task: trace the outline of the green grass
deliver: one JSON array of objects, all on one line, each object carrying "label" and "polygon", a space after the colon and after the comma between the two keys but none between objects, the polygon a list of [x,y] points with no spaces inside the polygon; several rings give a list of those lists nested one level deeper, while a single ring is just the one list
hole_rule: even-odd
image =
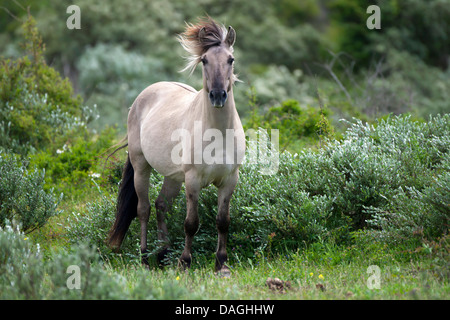
[{"label": "green grass", "polygon": [[[137,252],[126,252],[104,256],[97,252],[92,267],[101,270],[100,281],[117,283],[114,287],[117,291],[112,297],[120,299],[164,299],[209,300],[224,299],[265,300],[350,299],[354,300],[367,299],[373,300],[384,299],[448,299],[450,295],[449,245],[450,237],[445,237],[439,242],[425,242],[418,248],[413,246],[405,247],[367,240],[361,231],[354,234],[352,244],[347,246],[318,241],[296,251],[287,251],[283,253],[262,251],[256,254],[254,259],[243,258],[229,247],[229,263],[232,273],[231,278],[222,278],[214,274],[214,252],[208,258],[204,255],[197,258],[193,251],[193,266],[187,273],[176,266],[176,256],[172,260],[173,265],[162,270],[158,268],[146,269],[140,265]],[[62,203],[63,213],[50,219],[47,225],[29,235],[29,241],[39,243],[45,261],[55,260],[56,255],[66,255],[66,252],[83,251],[67,242],[64,226],[73,213],[85,207],[86,200],[74,200],[68,199]],[[369,289],[368,281],[372,274],[367,271],[372,264],[380,267],[380,289]],[[267,278],[277,278],[290,283],[290,287],[280,291],[270,289],[266,284]],[[43,281],[43,291],[51,290]]]},{"label": "green grass", "polygon": [[[45,227],[26,236],[19,236],[14,245],[17,249],[13,256],[19,269],[11,271],[19,276],[21,264],[27,264],[41,277],[18,291],[17,295],[5,293],[8,298],[21,299],[31,292],[35,299],[105,299],[224,300],[371,300],[449,299],[450,295],[449,245],[450,237],[445,235],[440,241],[423,241],[420,247],[395,245],[374,241],[367,241],[362,231],[355,233],[351,245],[337,245],[324,241],[315,242],[295,251],[277,252],[259,251],[252,260],[243,258],[229,247],[229,263],[232,273],[230,278],[222,278],[214,274],[214,254],[196,257],[193,251],[193,266],[187,273],[176,266],[176,256],[172,260],[173,265],[162,270],[158,268],[145,269],[139,262],[137,253],[128,252],[104,256],[95,249],[88,252],[84,246],[70,245],[65,239],[64,226],[71,214],[83,202],[69,200],[61,205],[66,209],[60,216],[53,217]],[[66,272],[67,265],[79,264],[89,269],[81,269],[82,288],[79,293],[66,287],[66,281],[69,276]],[[42,262],[34,260],[32,255],[21,256],[26,242],[35,247],[39,244]],[[373,274],[367,272],[370,265],[379,266],[380,287],[371,289],[368,285]],[[271,289],[266,284],[268,278],[278,278],[284,282],[282,290]],[[15,276],[4,274],[8,278]]]},{"label": "green grass", "polygon": [[[300,299],[448,299],[450,290],[448,278],[448,269],[436,265],[436,257],[422,253],[408,253],[408,259],[389,249],[381,247],[380,250],[367,252],[361,248],[355,246],[346,248],[336,247],[325,249],[322,256],[317,256],[317,248],[300,251],[287,255],[268,258],[261,256],[257,262],[248,261],[229,263],[233,273],[230,278],[221,278],[213,273],[213,261],[195,265],[192,269],[186,272],[173,267],[162,270],[158,269],[146,270],[138,264],[128,264],[118,261],[107,263],[105,267],[108,273],[125,279],[125,285],[130,292],[147,291],[151,293],[147,298],[164,299],[222,299],[269,300],[280,299],[287,300]],[[374,264],[380,268],[380,289],[368,288],[368,282],[373,274],[367,272],[368,267]],[[270,289],[266,284],[267,278],[278,278],[283,281],[290,281],[290,287],[283,290]],[[146,279],[143,285],[142,278]]]}]

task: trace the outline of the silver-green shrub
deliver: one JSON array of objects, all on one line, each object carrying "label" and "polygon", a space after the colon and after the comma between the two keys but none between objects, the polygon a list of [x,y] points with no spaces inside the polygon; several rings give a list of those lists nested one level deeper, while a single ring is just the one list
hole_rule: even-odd
[{"label": "silver-green shrub", "polygon": [[20,162],[16,156],[6,154],[0,150],[0,227],[5,227],[6,221],[10,221],[19,226],[23,232],[28,233],[43,226],[51,217],[59,213],[57,206],[62,197],[55,197],[52,190],[45,190],[44,186],[45,178],[45,171],[36,170],[29,170],[24,164]]}]

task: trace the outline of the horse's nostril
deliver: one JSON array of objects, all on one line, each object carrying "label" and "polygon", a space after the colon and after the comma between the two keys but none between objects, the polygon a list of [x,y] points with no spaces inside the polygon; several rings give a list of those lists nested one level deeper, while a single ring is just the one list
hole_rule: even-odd
[{"label": "horse's nostril", "polygon": [[225,99],[227,98],[227,94],[225,90],[222,90],[222,98]]}]

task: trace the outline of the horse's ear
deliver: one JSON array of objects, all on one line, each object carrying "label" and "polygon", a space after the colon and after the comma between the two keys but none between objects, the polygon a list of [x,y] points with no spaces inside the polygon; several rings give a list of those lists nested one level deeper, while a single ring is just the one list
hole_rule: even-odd
[{"label": "horse's ear", "polygon": [[198,35],[198,39],[200,43],[204,43],[203,42],[206,37],[206,31],[205,27],[203,27],[199,30]]},{"label": "horse's ear", "polygon": [[234,29],[230,26],[229,26],[227,34],[225,41],[225,42],[230,48],[235,43],[236,37],[236,33]]}]

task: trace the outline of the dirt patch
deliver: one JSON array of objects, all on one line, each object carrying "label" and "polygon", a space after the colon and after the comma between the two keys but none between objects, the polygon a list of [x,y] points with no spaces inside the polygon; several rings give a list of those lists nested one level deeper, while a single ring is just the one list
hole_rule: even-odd
[{"label": "dirt patch", "polygon": [[323,292],[324,291],[326,290],[324,285],[319,283],[320,284],[316,284],[316,289],[317,289]]}]

